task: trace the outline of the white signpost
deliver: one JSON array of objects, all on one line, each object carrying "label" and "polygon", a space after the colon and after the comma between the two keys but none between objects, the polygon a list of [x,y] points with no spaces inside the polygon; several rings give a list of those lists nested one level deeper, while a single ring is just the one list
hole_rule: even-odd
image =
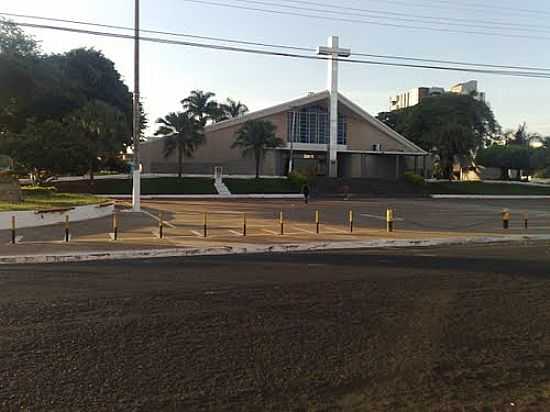
[{"label": "white signpost", "polygon": [[328,88],[330,92],[330,108],[329,112],[330,124],[330,139],[328,147],[329,161],[329,177],[337,177],[338,173],[337,156],[338,132],[338,58],[351,57],[351,49],[344,49],[339,47],[339,36],[329,36],[328,47],[322,46],[318,48],[318,55],[329,56],[329,67]]}]

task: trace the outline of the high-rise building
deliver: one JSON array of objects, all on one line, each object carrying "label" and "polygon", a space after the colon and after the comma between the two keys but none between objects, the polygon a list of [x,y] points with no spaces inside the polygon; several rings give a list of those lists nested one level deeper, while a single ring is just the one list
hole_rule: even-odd
[{"label": "high-rise building", "polygon": [[[398,110],[414,106],[421,102],[425,98],[431,96],[438,96],[447,92],[443,87],[419,87],[399,94],[390,98],[390,111]],[[478,83],[475,79],[467,82],[454,85],[449,89],[448,93],[453,93],[467,95],[471,95],[475,98],[481,101],[486,101],[486,97],[484,93],[478,91]]]}]

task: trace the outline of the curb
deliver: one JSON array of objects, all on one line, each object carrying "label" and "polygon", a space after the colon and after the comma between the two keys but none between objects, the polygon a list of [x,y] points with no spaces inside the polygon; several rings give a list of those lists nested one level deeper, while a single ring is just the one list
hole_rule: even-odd
[{"label": "curb", "polygon": [[511,235],[513,236],[490,237],[466,237],[431,239],[376,240],[367,241],[325,242],[298,244],[266,245],[259,246],[253,245],[200,248],[186,248],[112,251],[100,251],[66,254],[48,254],[21,256],[8,256],[0,257],[0,265],[25,264],[68,263],[98,261],[133,260],[142,259],[184,257],[240,255],[253,254],[272,254],[296,252],[309,252],[363,249],[406,248],[463,245],[471,244],[476,245],[503,243],[512,243],[530,241],[550,241],[550,235]]},{"label": "curb", "polygon": [[[241,195],[237,194],[223,195],[216,194],[218,195],[142,195],[140,199],[145,200],[199,200],[210,199],[221,200],[260,199],[303,199],[303,194],[253,194]],[[119,200],[131,199],[132,195],[112,195],[100,194],[95,196]]]},{"label": "curb", "polygon": [[106,204],[95,204],[71,207],[60,209],[19,211],[12,211],[0,212],[0,230],[10,230],[12,227],[12,217],[15,217],[17,229],[31,228],[35,228],[64,223],[67,216],[71,222],[78,222],[107,217],[112,215],[114,211],[114,203]]},{"label": "curb", "polygon": [[550,199],[550,196],[546,195],[453,195],[435,194],[430,196],[431,198],[436,199],[462,199],[485,200],[545,200]]}]

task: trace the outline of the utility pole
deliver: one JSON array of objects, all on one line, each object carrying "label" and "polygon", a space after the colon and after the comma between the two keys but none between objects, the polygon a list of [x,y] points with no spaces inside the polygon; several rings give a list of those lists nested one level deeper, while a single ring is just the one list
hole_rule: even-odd
[{"label": "utility pole", "polygon": [[327,48],[324,45],[318,48],[317,54],[323,56],[328,56],[328,67],[329,71],[328,82],[328,86],[330,94],[330,108],[329,112],[330,132],[330,140],[328,145],[329,169],[329,177],[337,177],[338,172],[337,157],[338,131],[338,62],[339,58],[351,57],[351,49],[339,48],[339,40],[338,36],[330,36]]},{"label": "utility pole", "polygon": [[133,177],[133,182],[132,201],[133,211],[137,212],[141,211],[141,171],[140,158],[139,154],[141,121],[140,100],[140,0],[135,0],[135,25],[134,48],[134,90],[133,113],[133,132],[134,154]]}]

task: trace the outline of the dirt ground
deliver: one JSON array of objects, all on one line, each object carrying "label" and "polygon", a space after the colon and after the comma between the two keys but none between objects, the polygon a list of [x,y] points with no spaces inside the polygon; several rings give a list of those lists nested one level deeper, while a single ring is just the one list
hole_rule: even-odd
[{"label": "dirt ground", "polygon": [[158,411],[229,410],[248,411],[550,411],[550,243],[508,247],[364,251],[312,254],[179,259],[63,265],[0,267],[0,411]]}]

